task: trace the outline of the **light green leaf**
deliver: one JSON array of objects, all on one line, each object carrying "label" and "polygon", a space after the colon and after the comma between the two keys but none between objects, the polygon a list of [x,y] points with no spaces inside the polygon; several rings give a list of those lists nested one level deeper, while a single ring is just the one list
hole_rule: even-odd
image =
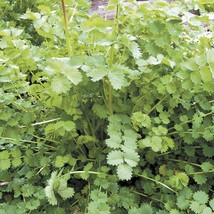
[{"label": "light green leaf", "polygon": [[120,148],[122,140],[120,134],[121,133],[115,132],[114,136],[112,132],[111,135],[111,137],[110,138],[106,140],[106,143],[108,147],[116,149],[116,148]]},{"label": "light green leaf", "polygon": [[198,71],[200,71],[201,77],[204,82],[208,82],[213,81],[212,73],[211,72],[208,66],[204,66]]},{"label": "light green leaf", "polygon": [[81,82],[82,78],[82,76],[80,72],[81,71],[76,70],[78,69],[72,68],[72,67],[67,65],[62,72],[68,79],[69,80],[75,85],[76,85]]},{"label": "light green leaf", "polygon": [[138,163],[140,159],[139,155],[134,151],[132,150],[128,150],[130,151],[126,151],[124,154],[124,160],[129,166],[133,167],[137,166]]},{"label": "light green leaf", "polygon": [[205,162],[201,164],[201,168],[204,172],[208,172],[213,169],[214,169],[213,163],[212,165],[210,162]]},{"label": "light green leaf", "polygon": [[150,146],[154,152],[157,152],[161,150],[162,146],[162,138],[158,136],[152,136],[151,139],[150,144],[151,142]]},{"label": "light green leaf", "polygon": [[123,163],[124,161],[123,156],[123,152],[116,150],[114,151],[112,151],[108,154],[107,159],[108,164],[116,166]]},{"label": "light green leaf", "polygon": [[132,169],[129,165],[125,164],[120,164],[117,168],[117,175],[120,180],[130,180],[132,176]]},{"label": "light green leaf", "polygon": [[131,44],[129,48],[132,53],[132,54],[135,59],[139,59],[140,58],[142,54],[138,44],[137,43],[133,41],[132,43],[131,41]]},{"label": "light green leaf", "polygon": [[58,189],[57,191],[60,196],[64,199],[70,198],[74,196],[74,189],[69,187],[68,187],[64,189]]},{"label": "light green leaf", "polygon": [[106,76],[108,72],[107,71],[106,67],[104,66],[97,66],[99,67],[95,67],[91,68],[89,67],[86,72],[86,75],[92,78],[90,79],[94,82],[101,80],[104,76]]},{"label": "light green leaf", "polygon": [[58,94],[65,93],[69,91],[71,87],[71,83],[70,82],[66,77],[60,76],[55,76],[52,81],[51,86],[53,90],[54,91]]},{"label": "light green leaf", "polygon": [[193,199],[199,203],[200,204],[206,204],[207,203],[209,198],[206,192],[202,191],[198,191],[193,194]]},{"label": "light green leaf", "polygon": [[214,50],[210,49],[206,51],[207,57],[207,61],[209,64],[213,62],[214,62]]},{"label": "light green leaf", "polygon": [[151,123],[151,119],[150,118],[147,114],[143,114],[142,112],[135,112],[134,114],[133,112],[132,118],[132,122],[134,127],[138,132],[139,128],[146,127],[150,127]]},{"label": "light green leaf", "polygon": [[113,88],[117,90],[122,88],[123,87],[128,86],[129,84],[125,77],[125,75],[121,72],[119,72],[115,70],[110,70],[108,74],[109,79],[111,84]]}]

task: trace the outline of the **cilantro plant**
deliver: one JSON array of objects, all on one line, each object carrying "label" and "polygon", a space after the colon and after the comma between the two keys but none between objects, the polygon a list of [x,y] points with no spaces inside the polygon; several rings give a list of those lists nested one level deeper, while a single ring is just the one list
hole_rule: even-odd
[{"label": "cilantro plant", "polygon": [[[116,11],[114,20],[103,19],[97,14],[88,15],[90,3],[84,0],[52,1],[16,1],[2,0],[0,4],[0,152],[0,214],[13,213],[52,213],[56,214],[73,213],[91,213],[116,214],[122,213],[175,214],[193,213],[208,214],[214,212],[213,186],[214,163],[213,158],[214,122],[213,118],[214,86],[214,68],[213,5],[212,1],[175,1],[169,4],[163,1],[139,4],[130,0],[134,7],[127,7],[122,0],[110,0],[107,9]],[[199,10],[199,15],[191,13],[191,9]]]}]

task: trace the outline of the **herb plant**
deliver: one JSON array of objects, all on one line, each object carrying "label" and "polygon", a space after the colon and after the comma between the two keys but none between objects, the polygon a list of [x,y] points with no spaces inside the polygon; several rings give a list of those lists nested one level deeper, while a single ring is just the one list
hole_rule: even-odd
[{"label": "herb plant", "polygon": [[[135,6],[131,8],[124,6],[123,0],[110,0],[107,8],[116,10],[115,20],[102,19],[98,14],[87,15],[90,3],[84,0],[54,1],[16,1],[2,0],[0,4],[1,8],[0,35],[0,188],[0,214],[17,213],[51,213],[58,214],[69,213],[106,214],[139,213],[176,214],[193,213],[208,214],[214,212],[213,183],[214,164],[213,157],[214,124],[213,113],[214,92],[213,5],[212,1],[176,1],[170,4],[163,1],[141,4],[131,1]],[[190,8],[199,9],[200,15],[189,13]]]}]

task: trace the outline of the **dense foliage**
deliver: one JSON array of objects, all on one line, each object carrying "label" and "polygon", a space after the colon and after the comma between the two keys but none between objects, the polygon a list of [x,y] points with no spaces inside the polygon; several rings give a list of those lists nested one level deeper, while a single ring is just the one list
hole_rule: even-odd
[{"label": "dense foliage", "polygon": [[[0,5],[0,208],[0,214],[46,213],[61,214],[66,213],[109,214],[135,213],[153,214],[182,214],[186,213],[209,214],[214,213],[214,178],[213,144],[214,138],[214,34],[213,20],[214,4],[212,0],[184,1],[175,2],[170,4],[160,1],[138,5],[132,8],[124,7],[122,0],[110,0],[108,9],[116,9],[116,16],[113,21],[105,20],[96,15],[88,16],[87,11],[91,4],[85,0],[67,1],[63,11],[59,1],[1,0]],[[190,14],[189,9],[199,9],[200,15]]]}]

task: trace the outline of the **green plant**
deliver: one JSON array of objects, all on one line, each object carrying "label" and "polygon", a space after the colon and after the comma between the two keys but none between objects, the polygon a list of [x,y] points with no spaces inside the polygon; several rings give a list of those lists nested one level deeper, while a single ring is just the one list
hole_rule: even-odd
[{"label": "green plant", "polygon": [[[118,9],[116,19],[112,21],[102,19],[97,15],[87,16],[85,1],[63,1],[64,12],[49,2],[36,8],[38,2],[21,16],[15,9],[10,21],[2,19],[0,23],[0,139],[0,213],[114,213],[171,213],[213,213],[213,176],[214,170],[213,153],[213,87],[214,54],[213,45],[213,23],[210,19],[210,13],[199,3],[194,5],[201,9],[201,15],[197,16],[188,12],[187,4],[176,2],[170,4],[159,1],[153,4],[144,4],[131,8],[125,7],[122,1],[110,1],[110,7]],[[0,4],[13,8],[6,0]],[[66,8],[66,3],[72,6]],[[31,28],[24,28],[25,24]]]}]

